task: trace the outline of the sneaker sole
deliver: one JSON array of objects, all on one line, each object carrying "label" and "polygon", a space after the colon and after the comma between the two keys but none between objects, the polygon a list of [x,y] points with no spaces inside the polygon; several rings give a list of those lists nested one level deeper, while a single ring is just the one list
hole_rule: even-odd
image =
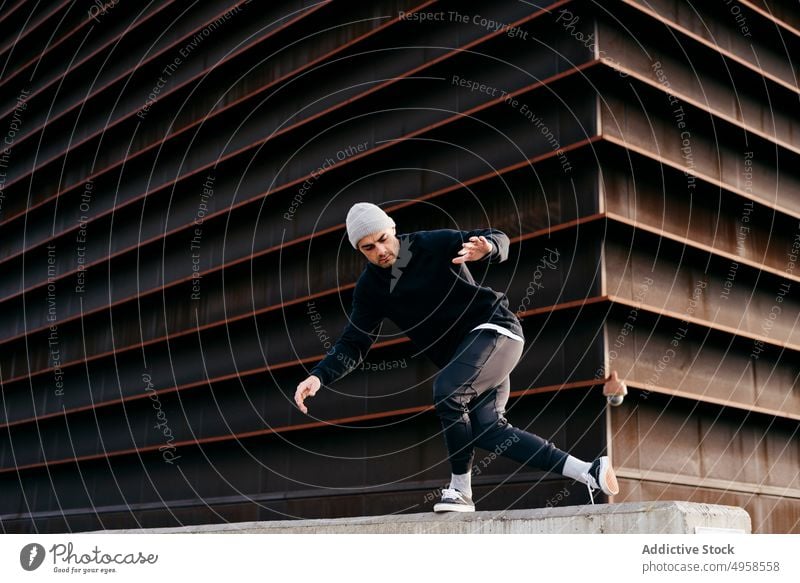
[{"label": "sneaker sole", "polygon": [[619,493],[619,485],[614,470],[606,457],[601,463],[601,477],[601,489],[608,495],[615,495]]},{"label": "sneaker sole", "polygon": [[475,512],[475,506],[468,506],[461,504],[437,503],[434,507],[434,512],[445,512],[449,511],[456,512]]}]

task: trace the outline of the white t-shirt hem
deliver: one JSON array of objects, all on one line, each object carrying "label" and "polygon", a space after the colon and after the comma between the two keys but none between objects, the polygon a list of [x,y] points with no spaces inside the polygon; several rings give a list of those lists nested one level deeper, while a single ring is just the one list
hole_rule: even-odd
[{"label": "white t-shirt hem", "polygon": [[496,324],[490,323],[485,323],[475,327],[471,331],[482,329],[491,329],[496,331],[499,333],[521,342],[524,342],[524,339],[518,335],[503,327]]}]

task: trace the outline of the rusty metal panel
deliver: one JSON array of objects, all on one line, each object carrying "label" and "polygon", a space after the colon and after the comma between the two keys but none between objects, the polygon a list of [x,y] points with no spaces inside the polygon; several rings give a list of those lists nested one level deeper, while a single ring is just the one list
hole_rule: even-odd
[{"label": "rusty metal panel", "polygon": [[[603,59],[613,69],[622,69],[627,80],[633,82],[646,82],[670,96],[673,112],[686,102],[714,112],[728,122],[744,124],[750,130],[768,135],[780,142],[796,148],[800,147],[800,122],[795,114],[796,100],[788,91],[776,90],[763,82],[758,74],[731,63],[729,69],[719,66],[718,57],[711,49],[692,51],[677,50],[674,39],[663,38],[658,34],[640,35],[634,38],[624,32],[619,22],[601,18],[598,22],[598,44]],[[737,72],[733,78],[727,73],[731,69]],[[608,74],[611,79],[618,73],[613,71]]]},{"label": "rusty metal panel", "polygon": [[[757,265],[786,273],[798,229],[798,222],[796,218],[776,213],[767,206],[722,190],[706,183],[699,182],[693,196],[666,196],[666,193],[678,193],[685,189],[686,176],[678,170],[661,167],[657,162],[633,154],[635,173],[629,172],[619,161],[620,151],[604,155],[602,191],[607,212],[635,223],[637,229],[649,229],[660,236],[667,236],[718,254],[727,254],[732,256],[721,270],[726,280],[735,281],[740,264]],[[752,171],[746,159],[741,173],[744,186]]]},{"label": "rusty metal panel", "polygon": [[647,500],[684,500],[692,502],[736,506],[744,508],[751,517],[752,532],[757,534],[792,533],[800,533],[800,501],[794,498],[737,492],[733,490],[707,488],[649,481],[643,481],[621,478],[619,481],[621,492],[615,499],[628,501]]},{"label": "rusty metal panel", "polygon": [[797,13],[795,3],[790,0],[746,0],[744,4],[753,6],[758,9],[762,10],[766,15],[770,15],[776,20],[792,27],[796,29],[800,29],[800,15]]},{"label": "rusty metal panel", "polygon": [[[643,110],[641,101],[624,98],[622,89],[604,93],[602,103],[602,118],[603,134],[621,145],[640,151],[655,160],[688,172],[683,197],[692,193],[696,181],[702,180],[712,184],[719,183],[726,189],[737,189],[763,204],[798,215],[800,211],[800,203],[794,193],[800,189],[800,182],[789,162],[792,156],[776,149],[774,144],[748,137],[742,129],[712,124],[709,114],[683,104],[682,109],[690,115],[690,125],[681,127],[682,119],[677,119],[668,108],[669,103],[666,95],[648,87],[640,90],[645,96],[653,92],[656,96],[647,100],[647,109]],[[745,191],[745,170],[751,178]],[[777,166],[785,170],[778,175],[773,171]]]},{"label": "rusty metal panel", "polygon": [[[733,13],[720,7],[702,3],[692,4],[676,0],[623,0],[622,4],[634,7],[645,16],[662,18],[666,23],[652,23],[658,28],[668,25],[680,35],[686,35],[691,39],[698,39],[720,51],[731,54],[754,69],[781,81],[788,87],[796,87],[797,71],[783,41],[775,34],[754,35],[748,30],[742,30],[741,21],[737,21]],[[756,20],[756,13],[751,13],[752,20]]]},{"label": "rusty metal panel", "polygon": [[[800,299],[793,281],[776,274],[764,273],[758,268],[741,265],[731,271],[729,260],[712,255],[704,251],[688,248],[680,243],[658,238],[652,234],[632,231],[628,226],[617,225],[605,239],[606,277],[606,293],[655,311],[670,314],[691,324],[705,325],[735,335],[776,346],[786,345],[793,350],[800,350],[800,333],[794,318],[800,310]],[[658,255],[652,251],[658,243]],[[800,238],[800,229],[795,234]]]},{"label": "rusty metal panel", "polygon": [[680,483],[708,481],[726,485],[727,489],[746,491],[760,488],[774,495],[784,490],[787,497],[800,497],[800,446],[796,420],[782,419],[735,409],[721,409],[716,405],[644,391],[637,390],[621,407],[610,410],[615,462],[624,476],[628,470],[669,476],[659,480]]},{"label": "rusty metal panel", "polygon": [[616,502],[673,499],[742,506],[751,514],[754,532],[800,532],[800,454],[797,437],[798,425],[796,420],[776,419],[771,416],[694,402],[684,398],[667,397],[645,389],[634,391],[622,406],[610,411],[612,446],[621,486]]},{"label": "rusty metal panel", "polygon": [[732,339],[728,333],[718,332],[694,325],[688,327],[677,318],[661,316],[633,306],[620,306],[607,320],[607,346],[609,367],[618,370],[630,385],[642,390],[656,392],[665,391],[678,393],[687,398],[694,398],[745,409],[768,412],[797,420],[800,415],[800,394],[796,382],[799,371],[794,352],[759,344],[749,339]]}]

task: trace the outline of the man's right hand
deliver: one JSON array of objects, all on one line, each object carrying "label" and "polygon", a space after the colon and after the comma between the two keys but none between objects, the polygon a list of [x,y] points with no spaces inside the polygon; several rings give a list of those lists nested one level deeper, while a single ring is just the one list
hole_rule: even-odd
[{"label": "man's right hand", "polygon": [[320,379],[316,375],[311,375],[298,384],[294,399],[298,407],[302,412],[307,414],[308,410],[303,401],[308,397],[313,397],[319,389],[321,385]]}]

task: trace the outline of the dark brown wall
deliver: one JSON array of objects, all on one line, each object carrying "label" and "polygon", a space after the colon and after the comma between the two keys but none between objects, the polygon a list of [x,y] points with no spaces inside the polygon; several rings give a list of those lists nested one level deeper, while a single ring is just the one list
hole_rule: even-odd
[{"label": "dark brown wall", "polygon": [[[89,2],[39,2],[26,26],[27,9],[0,14],[1,38],[21,37],[0,47],[6,74],[0,79],[2,127],[11,136],[0,203],[0,524],[5,532],[59,531],[300,517],[306,518],[426,511],[448,476],[446,453],[430,403],[433,368],[389,321],[367,360],[380,370],[355,372],[312,400],[312,417],[300,414],[290,401],[296,386],[343,328],[363,259],[348,244],[343,221],[351,203],[368,200],[390,211],[400,230],[499,227],[511,237],[510,260],[473,275],[507,296],[526,329],[526,354],[513,375],[509,419],[586,459],[611,450],[624,486],[616,501],[673,497],[743,504],[760,532],[798,530],[796,351],[800,343],[788,313],[797,311],[796,276],[785,271],[800,216],[795,76],[782,52],[799,44],[786,6],[743,3],[754,36],[744,43],[736,20],[678,10],[680,3],[613,2],[627,29],[590,2],[549,2],[543,10],[526,3],[432,1],[238,2],[121,4],[99,15]],[[481,509],[579,504],[589,501],[584,486],[497,458],[474,477]],[[700,278],[709,286],[680,354],[651,386],[647,384]],[[622,409],[607,410],[599,384],[609,364],[624,372],[632,392]],[[670,91],[680,98],[690,129],[695,179],[689,193]],[[636,300],[638,280],[654,279],[629,342],[613,346]],[[765,338],[761,328],[778,287],[789,282],[784,312]],[[641,462],[678,431],[667,452],[693,466]],[[717,469],[755,460],[770,476],[723,474]],[[446,20],[423,22],[399,19],[400,11],[443,12]],[[472,20],[476,16],[518,27],[505,34]],[[558,265],[536,273],[540,258],[556,248]],[[700,18],[712,21],[717,47],[703,33]],[[452,82],[456,76],[486,86],[478,92]],[[672,84],[667,89],[651,64],[656,59]],[[759,359],[748,358],[756,340],[765,342]],[[763,71],[753,64],[748,43],[756,46]],[[159,407],[172,439],[157,427]],[[750,232],[738,240],[745,211]]]}]

